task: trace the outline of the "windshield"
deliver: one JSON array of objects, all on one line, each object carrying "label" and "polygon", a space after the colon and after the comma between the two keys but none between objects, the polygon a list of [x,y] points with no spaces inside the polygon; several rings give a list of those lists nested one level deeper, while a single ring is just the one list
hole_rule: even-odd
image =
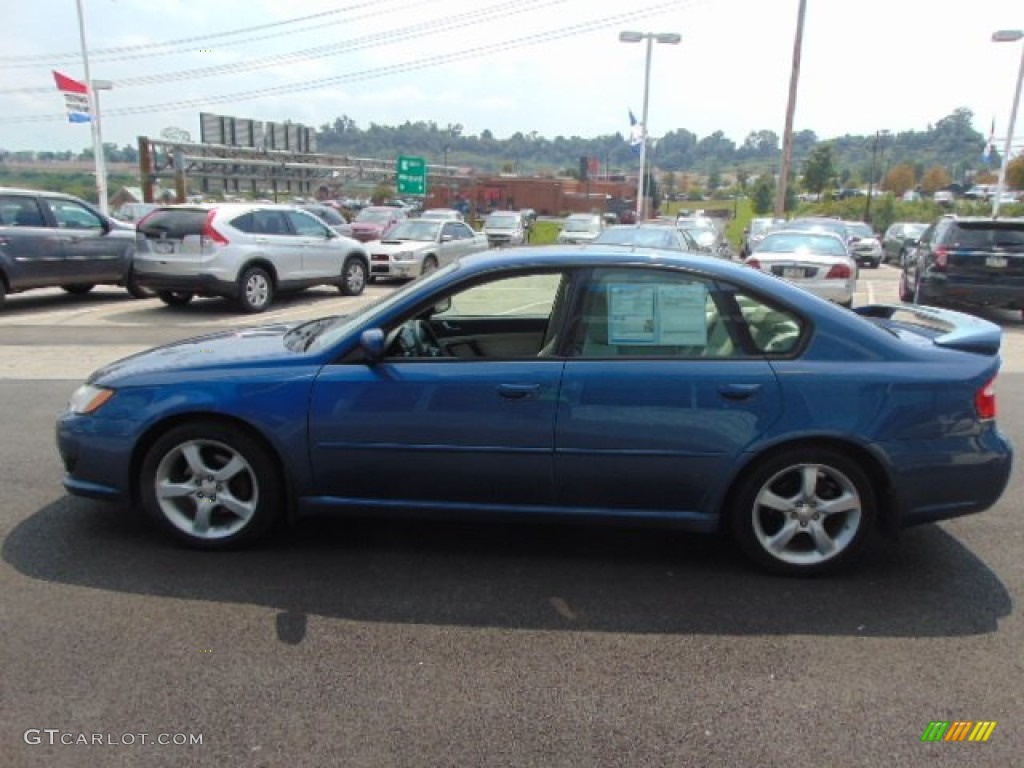
[{"label": "windshield", "polygon": [[568,232],[592,232],[599,231],[600,225],[597,219],[590,217],[577,219],[569,216],[565,221],[563,229]]},{"label": "windshield", "polygon": [[756,247],[755,252],[781,253],[813,253],[840,256],[845,256],[846,252],[844,244],[836,238],[826,235],[816,235],[812,233],[781,233],[777,234],[770,234]]},{"label": "windshield", "polygon": [[433,242],[437,240],[438,232],[442,225],[441,221],[434,221],[423,219],[407,220],[399,223],[387,233],[386,240],[404,240],[428,242]]},{"label": "windshield", "polygon": [[[375,320],[388,312],[394,305],[403,301],[408,292],[418,290],[422,286],[440,279],[461,267],[455,262],[442,268],[429,273],[408,283],[392,293],[386,295],[379,300],[363,307],[353,314],[334,317],[317,329],[315,333],[306,333],[306,349],[324,349],[336,343],[359,327],[372,328]],[[291,332],[298,333],[301,326]]]},{"label": "windshield", "polygon": [[647,227],[643,228],[615,228],[604,230],[594,241],[595,243],[617,245],[629,245],[640,247],[682,250],[681,245],[672,230],[662,227]]},{"label": "windshield", "polygon": [[700,217],[694,217],[692,218],[677,218],[676,223],[679,228],[696,229],[714,230],[715,226],[711,219]]},{"label": "windshield", "polygon": [[874,233],[869,225],[861,223],[853,223],[847,225],[847,228],[850,233],[861,238],[867,238],[874,237]]},{"label": "windshield", "polygon": [[360,222],[385,223],[391,220],[394,215],[392,211],[379,209],[365,208],[356,216],[355,221]]},{"label": "windshield", "polygon": [[487,228],[502,228],[507,229],[516,228],[519,223],[519,217],[512,215],[491,215],[486,220],[484,226]]}]

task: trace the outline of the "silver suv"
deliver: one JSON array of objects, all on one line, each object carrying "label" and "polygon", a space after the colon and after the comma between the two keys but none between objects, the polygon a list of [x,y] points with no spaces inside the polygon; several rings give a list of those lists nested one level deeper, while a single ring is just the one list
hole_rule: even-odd
[{"label": "silver suv", "polygon": [[138,283],[154,290],[164,303],[173,306],[185,305],[195,296],[220,296],[235,300],[245,312],[262,312],[271,304],[276,293],[325,284],[336,285],[343,295],[359,295],[367,283],[369,261],[363,244],[338,234],[315,215],[294,206],[252,203],[161,206],[139,222],[138,229],[143,236],[134,265]]}]

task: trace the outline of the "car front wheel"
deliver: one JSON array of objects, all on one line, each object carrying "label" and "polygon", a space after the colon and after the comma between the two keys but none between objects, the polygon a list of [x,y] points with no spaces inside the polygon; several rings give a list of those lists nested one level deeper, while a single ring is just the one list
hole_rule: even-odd
[{"label": "car front wheel", "polygon": [[438,268],[438,262],[434,256],[426,256],[422,263],[421,274],[424,275],[428,274],[434,271]]},{"label": "car front wheel", "polygon": [[339,290],[343,295],[354,296],[362,294],[365,288],[367,281],[367,270],[365,264],[361,259],[353,257],[348,259],[343,266],[341,280],[338,286]]},{"label": "car front wheel", "polygon": [[166,533],[195,548],[212,550],[229,548],[255,539],[266,532],[280,515],[283,497],[281,479],[275,463],[266,449],[256,440],[240,430],[217,424],[188,423],[173,428],[157,440],[146,454],[142,464],[140,482],[143,509]]},{"label": "car front wheel", "polygon": [[772,572],[793,575],[809,575],[833,570],[851,561],[863,545],[876,515],[876,501],[870,481],[859,465],[847,455],[834,449],[801,448],[784,452],[761,462],[745,473],[737,489],[730,514],[731,526],[739,547],[754,562]]}]

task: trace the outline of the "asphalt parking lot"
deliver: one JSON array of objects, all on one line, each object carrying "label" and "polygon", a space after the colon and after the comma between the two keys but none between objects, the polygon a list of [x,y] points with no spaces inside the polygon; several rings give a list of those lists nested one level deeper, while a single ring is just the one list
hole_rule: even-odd
[{"label": "asphalt parking lot", "polygon": [[[5,407],[0,452],[5,481],[0,513],[1,662],[0,764],[16,766],[179,766],[664,765],[739,766],[1018,765],[1024,752],[1023,565],[1020,469],[997,507],[983,514],[910,531],[898,542],[876,539],[862,563],[836,578],[801,580],[768,577],[750,568],[727,540],[643,530],[399,521],[309,521],[255,550],[211,555],[179,549],[118,509],[64,495],[53,437],[53,420],[72,389],[96,366],[139,349],[208,330],[349,311],[391,290],[378,284],[356,299],[317,289],[284,299],[265,315],[245,317],[217,299],[174,310],[106,288],[82,298],[47,291],[10,297],[0,315],[0,396]],[[1004,371],[998,382],[1000,424],[1019,447],[1024,441],[1024,328],[1019,313],[985,312],[1004,327]],[[935,720],[997,722],[987,743],[921,743],[922,732]],[[855,304],[895,301],[895,269],[863,270]]]}]

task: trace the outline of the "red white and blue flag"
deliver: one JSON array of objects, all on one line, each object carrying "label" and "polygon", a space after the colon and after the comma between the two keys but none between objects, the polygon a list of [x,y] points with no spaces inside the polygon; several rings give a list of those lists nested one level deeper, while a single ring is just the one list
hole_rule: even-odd
[{"label": "red white and blue flag", "polygon": [[986,165],[990,163],[992,154],[995,149],[995,121],[993,117],[990,132],[986,146],[982,156],[982,160]]},{"label": "red white and blue flag", "polygon": [[86,123],[91,121],[91,116],[88,89],[85,83],[73,79],[54,70],[53,74],[57,89],[64,94],[69,123]]},{"label": "red white and blue flag", "polygon": [[635,154],[639,154],[645,137],[645,129],[642,123],[638,122],[631,110],[629,110],[630,132],[630,142],[632,149]]}]

